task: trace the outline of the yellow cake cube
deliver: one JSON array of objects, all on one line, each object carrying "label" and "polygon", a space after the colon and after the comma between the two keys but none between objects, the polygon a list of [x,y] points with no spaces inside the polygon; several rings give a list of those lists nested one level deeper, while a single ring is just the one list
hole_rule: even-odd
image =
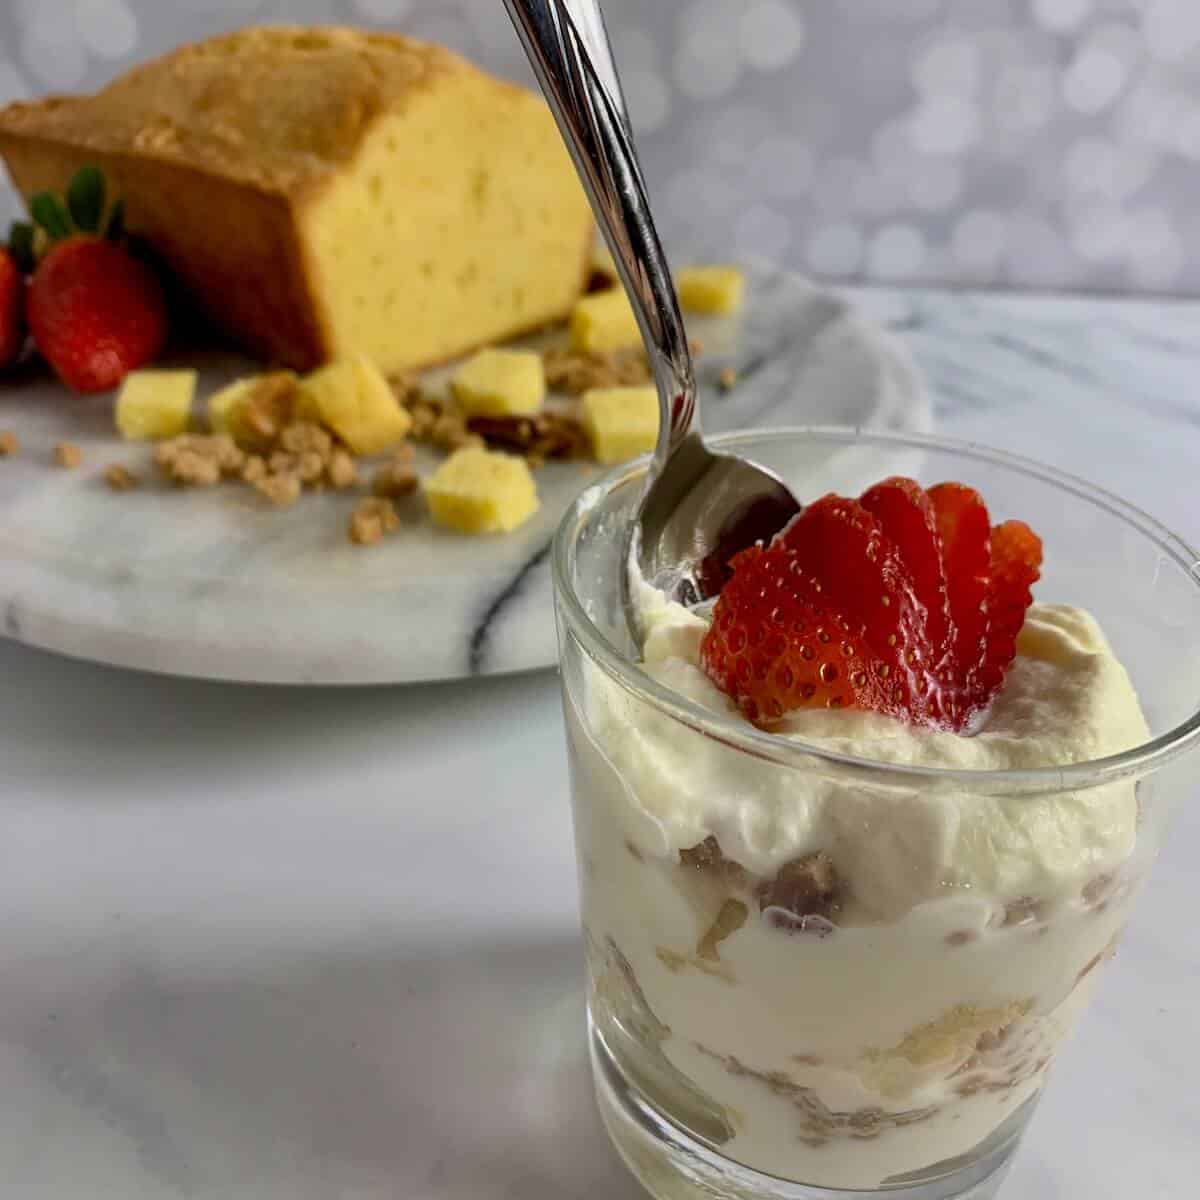
[{"label": "yellow cake cube", "polygon": [[360,355],[336,361],[301,380],[298,409],[313,416],[335,433],[358,455],[374,455],[389,449],[404,438],[411,426],[411,417],[398,401],[388,382],[370,359]]},{"label": "yellow cake cube", "polygon": [[545,378],[541,355],[530,351],[507,349],[486,349],[476,353],[459,368],[451,382],[452,392],[462,410],[469,416],[492,416],[529,415],[538,411],[545,397]]},{"label": "yellow cake cube", "polygon": [[464,533],[509,532],[523,523],[539,509],[539,502],[532,473],[523,459],[477,447],[469,447],[458,451],[445,460],[424,485],[431,516],[437,523]]},{"label": "yellow cake cube", "polygon": [[685,268],[677,274],[676,286],[682,307],[688,311],[700,314],[726,315],[735,311],[741,306],[744,292],[744,278],[742,272],[735,266],[710,265]]},{"label": "yellow cake cube", "polygon": [[601,463],[616,464],[653,450],[656,444],[659,430],[659,409],[655,386],[637,386],[594,389],[585,392],[582,399],[584,425],[590,436],[595,456]]},{"label": "yellow cake cube", "polygon": [[115,418],[118,429],[126,440],[157,440],[175,437],[187,430],[198,372],[189,369],[171,370],[146,369],[130,372],[124,379],[116,403]]},{"label": "yellow cake cube", "polygon": [[569,325],[570,345],[573,350],[603,352],[640,345],[642,338],[633,311],[623,287],[619,286],[585,296],[577,302],[571,313]]},{"label": "yellow cake cube", "polygon": [[246,378],[236,380],[222,388],[208,398],[206,405],[207,420],[212,433],[227,433],[236,438],[235,430],[238,412],[254,389],[255,378]]}]

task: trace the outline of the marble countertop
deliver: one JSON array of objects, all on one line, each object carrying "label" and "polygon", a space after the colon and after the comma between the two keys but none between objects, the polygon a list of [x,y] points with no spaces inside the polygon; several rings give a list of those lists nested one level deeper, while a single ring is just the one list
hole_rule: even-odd
[{"label": "marble countertop", "polygon": [[[573,857],[556,679],[549,673],[402,689],[330,691],[233,686],[124,673],[0,642],[0,1068],[0,1192],[20,1199],[257,1200],[633,1200],[640,1194],[607,1146],[592,1108],[584,1049]],[[866,309],[909,341],[935,393],[937,431],[1028,454],[1105,483],[1199,543],[1200,305],[876,291],[858,294]],[[1080,1033],[1066,1050],[1004,1194],[1014,1200],[1190,1200],[1200,1177],[1200,1034],[1200,937],[1196,930],[1200,804],[1182,808],[1158,870]]]}]

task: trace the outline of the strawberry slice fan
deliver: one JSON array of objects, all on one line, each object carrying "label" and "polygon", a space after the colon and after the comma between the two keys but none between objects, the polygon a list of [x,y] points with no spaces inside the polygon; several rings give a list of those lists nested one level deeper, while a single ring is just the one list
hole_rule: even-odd
[{"label": "strawberry slice fan", "polygon": [[703,669],[752,722],[767,728],[789,711],[804,707],[859,708],[880,712],[912,724],[964,733],[976,732],[1005,680],[1042,562],[1042,540],[1020,520],[992,526],[981,495],[960,483],[943,483],[926,490],[909,478],[893,477],[876,484],[856,500],[831,494],[809,505],[770,545],[748,548],[731,561],[733,575],[721,592],[700,652]]}]

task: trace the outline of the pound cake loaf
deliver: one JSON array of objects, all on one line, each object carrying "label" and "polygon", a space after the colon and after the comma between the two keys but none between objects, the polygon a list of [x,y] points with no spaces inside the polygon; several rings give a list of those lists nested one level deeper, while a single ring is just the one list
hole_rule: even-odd
[{"label": "pound cake loaf", "polygon": [[128,227],[151,245],[221,328],[263,358],[303,370],[346,355],[366,354],[386,372],[427,365],[566,316],[583,287],[593,219],[546,104],[530,91],[494,78],[441,47],[391,35],[340,28],[255,27],[184,47],[129,72],[93,96],[13,103],[0,111],[0,153],[21,193],[63,189],[76,169],[87,162],[101,167],[125,199]]}]

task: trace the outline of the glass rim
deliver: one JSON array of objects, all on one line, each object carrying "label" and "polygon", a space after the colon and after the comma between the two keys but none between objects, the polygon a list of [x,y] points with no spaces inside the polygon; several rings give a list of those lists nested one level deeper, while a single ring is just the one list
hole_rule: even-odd
[{"label": "glass rim", "polygon": [[[716,713],[663,686],[617,649],[589,616],[572,583],[570,571],[578,528],[611,494],[646,472],[652,456],[646,454],[611,470],[575,497],[558,525],[550,555],[555,593],[570,629],[594,663],[627,692],[695,730],[733,748],[785,766],[811,767],[814,758],[851,773],[910,787],[916,784],[960,784],[979,790],[1042,794],[1095,787],[1155,771],[1200,743],[1200,702],[1188,718],[1158,736],[1117,754],[1066,764],[1031,768],[967,769],[900,764],[832,751],[819,744],[760,730],[731,714]],[[795,425],[728,432],[705,439],[716,449],[732,449],[773,437],[847,443],[866,441],[901,448],[950,452],[1034,478],[1104,510],[1156,544],[1200,588],[1200,555],[1188,542],[1135,505],[1082,478],[1020,455],[991,449],[974,442],[937,436],[825,425]]]}]

